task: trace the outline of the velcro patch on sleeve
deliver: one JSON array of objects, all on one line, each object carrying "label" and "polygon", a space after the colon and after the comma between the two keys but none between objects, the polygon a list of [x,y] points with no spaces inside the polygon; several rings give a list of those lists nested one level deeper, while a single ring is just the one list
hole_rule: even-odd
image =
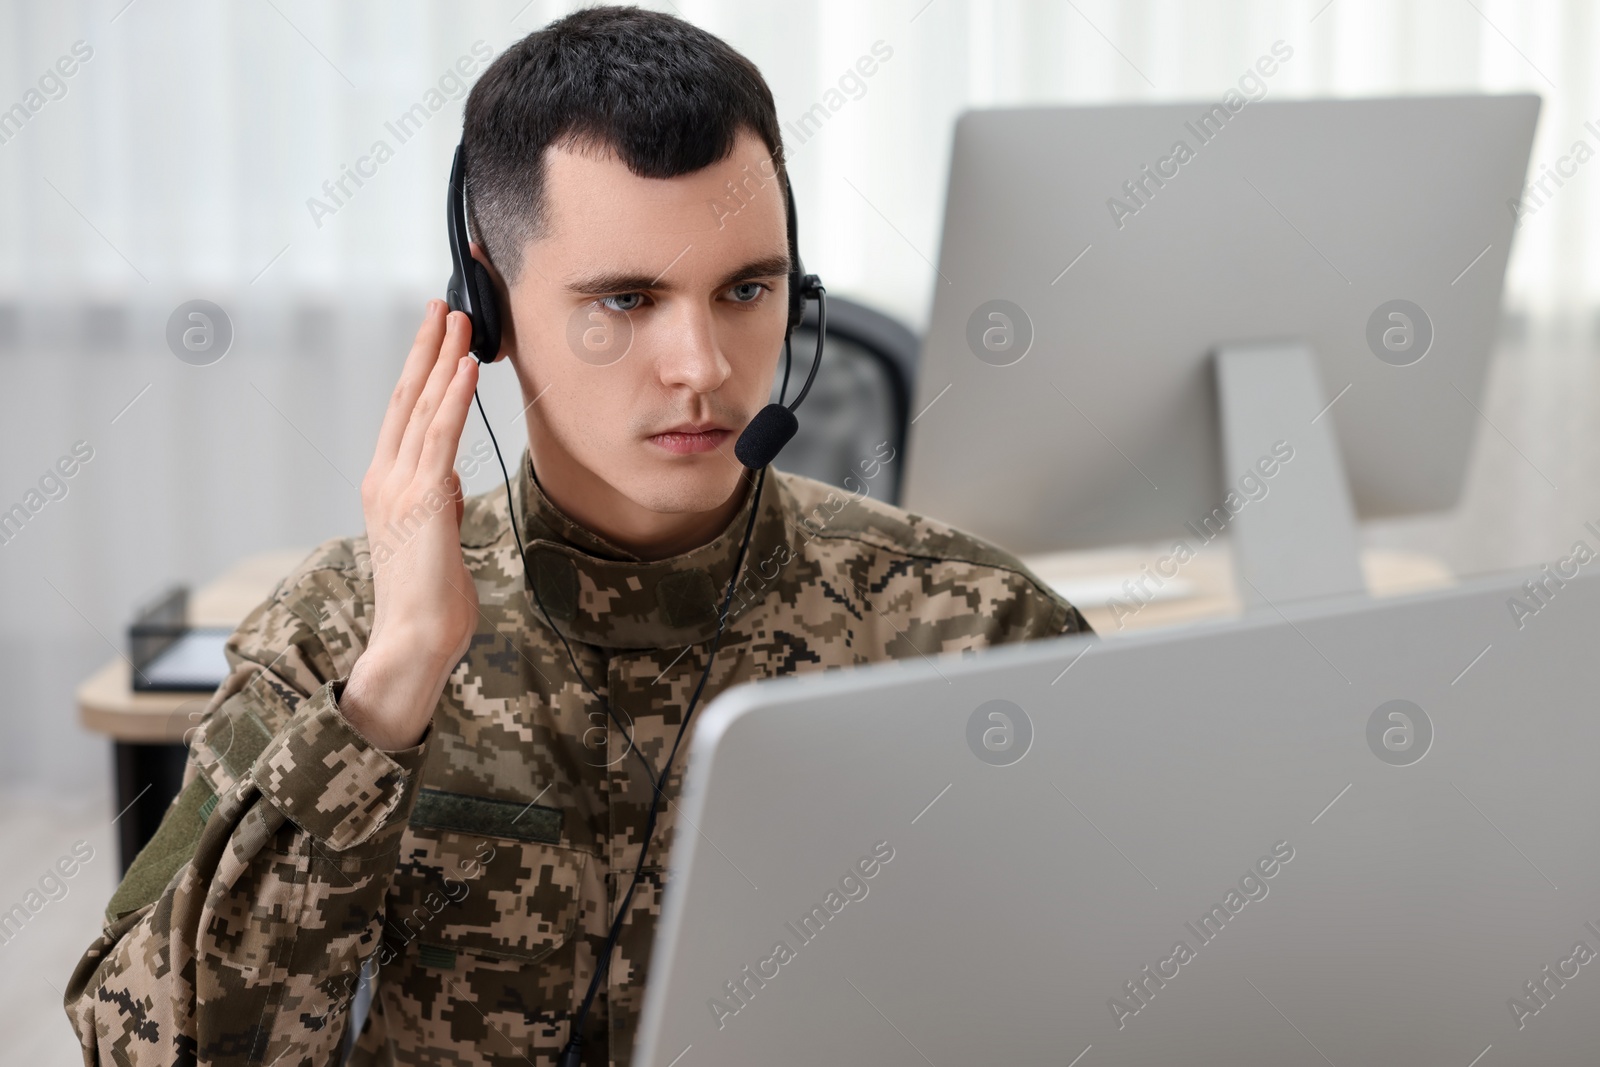
[{"label": "velcro patch on sleeve", "polygon": [[192,858],[208,816],[215,806],[216,796],[209,781],[202,775],[196,775],[182,791],[168,810],[154,835],[140,851],[108,903],[106,911],[107,922],[112,922],[157,900],[177,872]]},{"label": "velcro patch on sleeve", "polygon": [[564,811],[558,808],[534,804],[525,804],[422,787],[409,822],[415,826],[549,844],[561,844]]}]

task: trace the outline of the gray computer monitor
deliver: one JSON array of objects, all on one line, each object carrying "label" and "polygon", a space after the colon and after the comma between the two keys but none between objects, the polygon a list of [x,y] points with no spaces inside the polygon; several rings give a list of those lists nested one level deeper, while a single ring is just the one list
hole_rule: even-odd
[{"label": "gray computer monitor", "polygon": [[1035,1064],[1120,1067],[1160,1064],[1578,1067],[1595,1063],[1600,1033],[1600,721],[1593,698],[1600,689],[1600,576],[1528,583],[1523,574],[1474,579],[1454,589],[1386,601],[1361,596],[1289,606],[1284,613],[1102,641],[1076,636],[747,685],[717,697],[695,729],[640,1032],[641,1067]]},{"label": "gray computer monitor", "polygon": [[[1234,494],[1273,440],[1291,431],[1316,454],[1315,437],[1327,433],[1338,487],[1308,486],[1314,502],[1347,492],[1353,515],[1379,517],[1445,508],[1456,501],[1476,428],[1487,361],[1498,327],[1502,282],[1540,101],[1531,94],[1332,100],[1252,99],[1177,104],[1023,108],[967,112],[956,125],[931,317],[915,391],[903,503],[1022,552],[1181,538]],[[1284,424],[1240,437],[1235,459],[1223,462],[1216,352],[1265,345],[1308,354],[1310,386],[1276,405]],[[1335,521],[1308,513],[1285,524],[1290,530],[1320,529]],[[1305,480],[1320,461],[1289,467],[1285,481]]]}]

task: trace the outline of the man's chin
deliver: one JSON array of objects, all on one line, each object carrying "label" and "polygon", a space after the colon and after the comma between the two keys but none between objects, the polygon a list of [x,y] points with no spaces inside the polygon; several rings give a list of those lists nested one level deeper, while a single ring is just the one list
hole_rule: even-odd
[{"label": "man's chin", "polygon": [[[664,514],[676,514],[711,511],[723,506],[741,487],[746,470],[732,459],[731,448],[724,450],[727,455],[714,452],[688,456],[670,456],[664,463],[660,457],[632,471],[622,489],[627,496],[642,508]],[[646,443],[645,448],[654,450],[656,446]]]}]

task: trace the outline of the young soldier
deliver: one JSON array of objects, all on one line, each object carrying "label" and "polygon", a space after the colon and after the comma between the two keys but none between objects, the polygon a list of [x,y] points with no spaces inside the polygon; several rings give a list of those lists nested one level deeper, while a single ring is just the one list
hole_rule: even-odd
[{"label": "young soldier", "polygon": [[[682,761],[671,767],[638,891],[627,897],[655,793],[646,765],[662,768],[706,664],[747,527],[750,541],[700,701],[751,680],[1088,631],[1082,616],[1009,555],[952,527],[878,502],[867,495],[891,448],[865,459],[851,493],[773,469],[750,472],[732,456],[734,438],[770,397],[786,322],[788,254],[780,132],[770,91],[753,65],[717,38],[670,16],[627,7],[578,11],[517,43],[492,63],[467,100],[464,138],[476,258],[489,267],[504,319],[502,348],[524,393],[529,444],[514,480],[514,505],[498,490],[463,499],[453,465],[477,381],[466,316],[431,302],[392,397],[361,492],[367,535],[325,541],[245,618],[227,645],[231,670],[192,741],[184,789],[108,904],[106,928],[73,973],[65,1003],[89,1064],[434,1064],[553,1065],[561,1054],[619,908],[627,914],[581,1034],[583,1063],[629,1063],[676,820]],[[568,334],[598,325],[631,336],[622,357],[596,359]],[[370,1007],[353,997],[363,968],[374,974]]]}]

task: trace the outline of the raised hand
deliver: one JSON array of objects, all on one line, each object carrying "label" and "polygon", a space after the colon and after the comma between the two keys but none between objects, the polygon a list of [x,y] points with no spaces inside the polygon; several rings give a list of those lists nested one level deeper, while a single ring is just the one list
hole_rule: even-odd
[{"label": "raised hand", "polygon": [[479,616],[476,589],[460,550],[461,484],[453,465],[477,381],[478,362],[468,354],[470,323],[462,312],[448,312],[443,300],[430,302],[383,419],[374,456],[360,488],[373,569],[374,620],[368,646],[356,661],[340,702],[341,711],[356,729],[381,749],[396,750],[416,745],[426,731],[446,680],[469,646]]}]

